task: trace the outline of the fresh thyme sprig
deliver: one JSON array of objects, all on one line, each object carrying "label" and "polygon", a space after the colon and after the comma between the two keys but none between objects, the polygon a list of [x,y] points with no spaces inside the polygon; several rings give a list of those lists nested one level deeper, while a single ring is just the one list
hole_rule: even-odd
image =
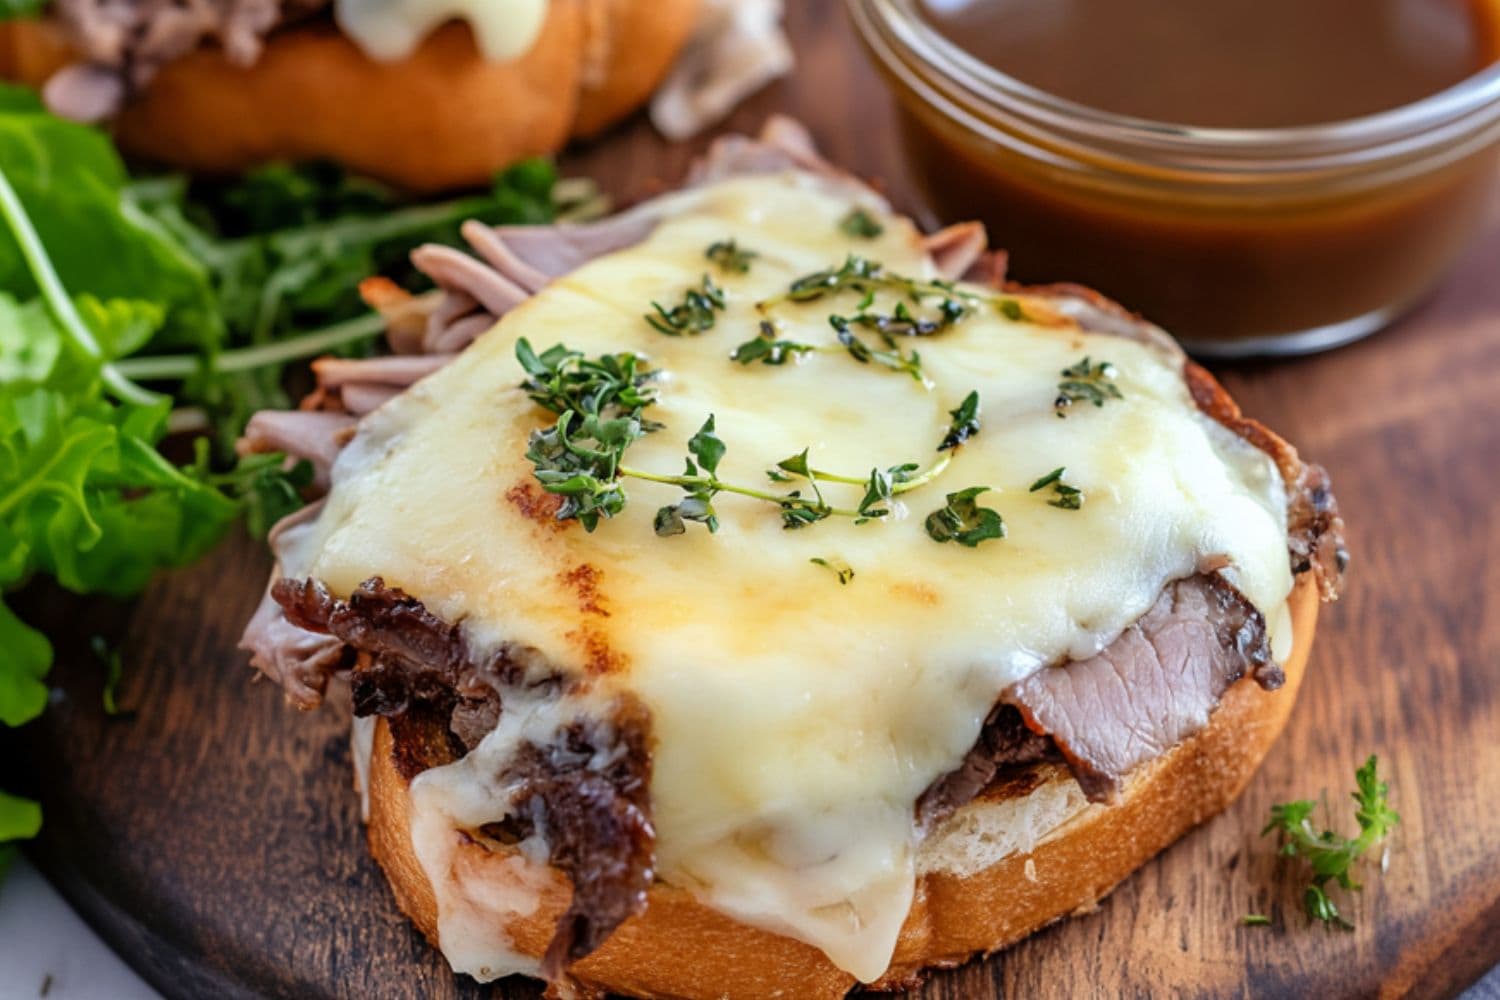
[{"label": "fresh thyme sprig", "polygon": [[763,312],[783,302],[805,303],[848,292],[856,292],[867,297],[861,304],[861,312],[873,304],[873,294],[882,291],[897,294],[915,305],[922,305],[934,300],[953,303],[942,308],[945,313],[957,316],[964,314],[984,297],[959,289],[954,283],[941,280],[923,281],[889,271],[879,263],[851,253],[839,267],[812,272],[793,281],[786,292],[758,303]]},{"label": "fresh thyme sprig", "polygon": [[1062,380],[1058,384],[1058,395],[1053,403],[1057,416],[1064,417],[1071,406],[1079,402],[1091,403],[1096,407],[1103,407],[1108,400],[1120,400],[1124,398],[1114,381],[1117,371],[1114,365],[1107,361],[1093,363],[1086,355],[1081,361],[1061,371]]},{"label": "fresh thyme sprig", "polygon": [[[775,482],[806,481],[811,497],[798,489],[782,494],[726,482],[718,477],[718,468],[727,450],[711,414],[690,442],[681,475],[656,473],[624,465],[624,454],[637,440],[663,427],[642,414],[658,400],[652,382],[657,375],[642,356],[627,352],[590,359],[560,343],[539,354],[524,337],[516,342],[515,355],[528,376],[520,385],[535,403],[558,416],[552,426],[531,432],[526,457],[533,465],[534,475],[546,491],[562,497],[558,520],[576,519],[589,531],[623,511],[628,499],[622,480],[629,478],[677,486],[687,495],[681,502],[659,508],[653,523],[658,536],[684,534],[688,522],[703,523],[712,534],[720,527],[714,498],[726,492],[776,504],[787,529],[801,528],[833,516],[850,517],[860,524],[891,515],[893,498],[938,478],[951,462],[954,449],[978,431],[979,396],[973,391],[951,412],[952,422],[939,448],[942,457],[923,473],[915,461],[872,470],[866,478],[824,472],[811,467],[809,448],[780,462],[768,475]],[[837,507],[824,498],[823,482],[862,486],[864,493],[856,508]],[[969,514],[979,530],[986,530],[992,510]],[[960,523],[955,536],[969,531]]]},{"label": "fresh thyme sprig", "polygon": [[682,302],[668,309],[655,300],[651,303],[654,313],[645,314],[644,319],[657,331],[669,336],[698,335],[714,327],[715,321],[715,312],[725,310],[726,300],[723,290],[717,286],[709,275],[705,273],[698,288],[691,288],[686,291]]},{"label": "fresh thyme sprig", "polygon": [[863,208],[854,208],[842,218],[839,224],[839,229],[845,234],[854,238],[871,239],[879,237],[884,231],[884,227]]},{"label": "fresh thyme sprig", "polygon": [[727,492],[776,504],[780,510],[784,528],[795,529],[835,516],[867,520],[862,511],[836,507],[826,501],[807,467],[807,450],[781,464],[804,475],[813,486],[814,497],[806,498],[798,491],[783,495],[725,482],[717,477],[717,468],[728,448],[715,432],[715,417],[711,415],[689,442],[684,474],[675,476],[658,474],[621,466],[619,475],[681,487],[687,495],[684,501],[658,509],[654,522],[656,533],[663,537],[685,533],[687,521],[703,522],[713,534],[720,525],[712,502],[719,493]]},{"label": "fresh thyme sprig", "polygon": [[1060,509],[1077,511],[1082,507],[1085,497],[1082,491],[1064,482],[1062,478],[1065,472],[1065,467],[1058,467],[1032,484],[1028,492],[1035,493],[1051,485],[1053,497],[1047,501],[1049,505]]},{"label": "fresh thyme sprig", "polygon": [[922,369],[920,355],[915,349],[904,352],[891,334],[880,331],[880,335],[887,348],[883,349],[872,348],[857,336],[851,328],[851,324],[859,321],[860,317],[848,318],[837,315],[829,315],[829,321],[835,331],[838,340],[855,360],[861,363],[874,363],[896,371],[904,372],[923,385],[930,385]]},{"label": "fresh thyme sprig", "polygon": [[735,239],[714,242],[705,250],[705,258],[712,262],[725,274],[745,274],[749,272],[753,260],[759,256],[757,252],[740,247]]},{"label": "fresh thyme sprig", "polygon": [[1313,876],[1304,891],[1304,906],[1309,917],[1327,925],[1350,929],[1354,926],[1340,912],[1324,887],[1332,880],[1345,890],[1358,891],[1362,886],[1352,878],[1351,871],[1356,860],[1383,840],[1401,818],[1388,804],[1389,784],[1377,778],[1377,758],[1372,754],[1356,772],[1357,789],[1351,794],[1356,804],[1356,819],[1361,831],[1355,838],[1345,838],[1330,830],[1315,832],[1310,819],[1317,804],[1311,800],[1300,800],[1272,806],[1269,822],[1262,831],[1262,837],[1276,831],[1282,838],[1281,855],[1306,859]]},{"label": "fresh thyme sprig", "polygon": [[[763,313],[783,303],[806,303],[849,292],[861,294],[857,324],[896,336],[930,336],[943,332],[988,303],[1011,320],[1021,320],[1026,315],[1019,301],[1010,296],[990,296],[979,294],[942,279],[921,280],[887,270],[882,264],[851,253],[839,267],[812,272],[793,281],[786,292],[757,303]],[[880,292],[893,294],[904,300],[887,315],[870,313],[875,294]],[[922,317],[912,313],[911,306],[934,308],[937,316]]]},{"label": "fresh thyme sprig", "polygon": [[860,516],[865,519],[889,515],[889,507],[880,506],[897,496],[930,483],[943,473],[950,464],[955,449],[979,431],[979,399],[977,391],[972,391],[950,414],[952,421],[936,451],[942,453],[939,459],[924,472],[918,473],[919,463],[911,462],[884,468],[873,468],[867,477],[853,477],[810,467],[807,451],[783,460],[766,474],[774,482],[790,482],[797,476],[807,479],[816,493],[819,481],[864,487],[865,494],[858,509]]}]

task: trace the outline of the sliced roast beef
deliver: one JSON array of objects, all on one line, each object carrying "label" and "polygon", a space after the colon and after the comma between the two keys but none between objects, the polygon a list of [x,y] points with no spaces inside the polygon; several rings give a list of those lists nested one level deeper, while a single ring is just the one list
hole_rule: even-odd
[{"label": "sliced roast beef", "polygon": [[984,725],[979,739],[957,769],[940,778],[927,788],[918,800],[916,810],[919,823],[926,828],[972,800],[993,783],[1002,769],[1022,768],[1044,761],[1062,759],[1053,741],[1049,736],[1030,730],[1018,708],[1002,702],[996,706]]},{"label": "sliced roast beef", "polygon": [[506,688],[555,682],[556,675],[528,650],[508,646],[490,657],[473,657],[459,627],[432,615],[421,602],[376,577],[361,584],[347,600],[335,599],[323,584],[313,580],[281,579],[270,590],[291,626],[310,633],[334,637],[358,655],[349,677],[356,715],[396,716],[418,703],[461,714],[458,736],[474,737],[474,718],[497,714],[499,705],[485,706]]},{"label": "sliced roast beef", "polygon": [[1266,690],[1281,686],[1285,676],[1271,657],[1263,615],[1236,589],[1216,572],[1183,579],[1168,586],[1151,609],[1100,653],[1088,659],[1045,668],[1007,689],[1001,700],[1016,707],[1031,730],[1051,736],[1087,795],[1094,800],[1110,800],[1130,770],[1160,755],[1204,727],[1227,687],[1245,675],[1253,677]]},{"label": "sliced roast beef", "polygon": [[[650,719],[643,705],[623,699],[609,719],[572,722],[547,745],[526,744],[500,778],[514,787],[511,817],[504,825],[510,836],[523,839],[539,832],[548,846],[551,863],[571,879],[575,892],[543,959],[548,978],[556,980],[568,965],[590,954],[626,919],[643,910],[653,876],[655,835],[649,812]],[[505,692],[525,686],[531,695],[564,688],[560,678],[535,652],[508,647],[485,659],[471,654],[459,625],[442,621],[416,599],[374,577],[359,586],[348,600],[336,599],[319,581],[281,579],[271,589],[290,627],[335,640],[357,658],[350,676],[356,714],[419,719],[448,718],[448,734],[440,742],[470,750],[495,727]]]},{"label": "sliced roast beef", "polygon": [[1343,524],[1326,470],[1317,464],[1303,464],[1295,482],[1289,486],[1288,523],[1288,542],[1294,573],[1313,572],[1325,600],[1334,600],[1338,595],[1349,557],[1343,534]]},{"label": "sliced roast beef", "polygon": [[650,719],[643,705],[627,700],[608,721],[569,724],[548,746],[525,745],[505,777],[518,783],[512,802],[518,835],[540,832],[549,848],[549,862],[568,876],[574,887],[571,904],[561,919],[543,959],[543,974],[556,982],[568,966],[595,951],[622,922],[644,910],[653,877],[655,833],[649,813]]}]

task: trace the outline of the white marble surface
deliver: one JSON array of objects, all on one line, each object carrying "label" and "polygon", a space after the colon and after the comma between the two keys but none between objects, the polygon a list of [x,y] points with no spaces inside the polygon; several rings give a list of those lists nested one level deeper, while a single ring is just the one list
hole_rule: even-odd
[{"label": "white marble surface", "polygon": [[[83,923],[28,862],[18,858],[0,890],[0,1000],[75,1000],[159,1000],[159,995],[136,976]],[[1464,994],[1461,1000],[1500,1000],[1500,966]]]},{"label": "white marble surface", "polygon": [[0,1000],[36,1000],[44,995],[48,1000],[156,1000],[160,996],[141,980],[97,938],[25,858],[17,858],[0,888]]}]

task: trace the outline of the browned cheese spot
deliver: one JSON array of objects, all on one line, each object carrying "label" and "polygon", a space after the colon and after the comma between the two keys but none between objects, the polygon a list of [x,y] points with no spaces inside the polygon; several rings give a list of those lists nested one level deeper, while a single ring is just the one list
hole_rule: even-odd
[{"label": "browned cheese spot", "polygon": [[526,519],[555,532],[566,530],[572,522],[557,520],[557,514],[562,504],[562,498],[544,491],[534,481],[526,480],[513,485],[505,494],[505,499]]},{"label": "browned cheese spot", "polygon": [[585,563],[558,574],[558,579],[565,589],[577,597],[579,610],[586,614],[608,618],[610,612],[603,607],[603,597],[600,590],[600,583],[603,574],[598,568],[590,564]]}]

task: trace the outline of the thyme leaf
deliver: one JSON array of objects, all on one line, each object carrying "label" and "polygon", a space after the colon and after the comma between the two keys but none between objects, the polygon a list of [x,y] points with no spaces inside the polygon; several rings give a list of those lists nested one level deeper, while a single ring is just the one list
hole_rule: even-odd
[{"label": "thyme leaf", "polygon": [[1058,467],[1032,484],[1028,492],[1035,493],[1051,485],[1053,498],[1047,501],[1049,505],[1066,510],[1080,510],[1086,497],[1082,491],[1064,482],[1062,478],[1065,472],[1065,467]]},{"label": "thyme leaf", "polygon": [[1086,355],[1081,361],[1061,371],[1062,380],[1058,384],[1058,395],[1053,403],[1057,416],[1065,418],[1067,409],[1079,402],[1091,403],[1096,407],[1103,407],[1108,400],[1120,400],[1124,398],[1114,381],[1117,371],[1114,365],[1106,361],[1094,363]]},{"label": "thyme leaf", "polygon": [[826,568],[834,572],[840,585],[848,585],[855,578],[855,571],[844,561],[834,558],[812,557],[809,562]]},{"label": "thyme leaf", "polygon": [[757,252],[740,247],[735,239],[723,240],[710,245],[705,252],[705,257],[717,266],[723,274],[745,274],[749,272],[753,260],[759,256]]},{"label": "thyme leaf", "polygon": [[975,498],[989,491],[989,487],[977,486],[947,494],[945,506],[928,515],[925,524],[929,536],[940,543],[953,542],[972,548],[989,539],[1004,539],[1005,527],[999,512],[978,505]]},{"label": "thyme leaf", "polygon": [[978,433],[980,426],[979,412],[980,403],[977,391],[971,391],[955,410],[949,411],[952,420],[948,431],[936,450],[943,451],[956,448]]},{"label": "thyme leaf", "polygon": [[795,356],[816,351],[815,346],[776,338],[776,326],[768,320],[762,320],[758,336],[737,346],[730,356],[732,360],[744,365],[749,365],[758,361],[763,364],[777,366],[782,365]]},{"label": "thyme leaf", "polygon": [[921,367],[920,355],[913,349],[909,354],[903,351],[890,335],[885,335],[886,349],[872,348],[852,332],[850,319],[836,315],[829,315],[829,321],[835,331],[838,340],[855,360],[861,363],[875,363],[895,371],[905,372],[917,381],[926,384],[926,379]]},{"label": "thyme leaf", "polygon": [[[516,341],[515,356],[529,376],[521,385],[531,399],[553,413],[577,412],[616,416],[637,411],[656,402],[655,389],[649,385],[659,374],[649,369],[643,356],[628,352],[604,355],[591,360],[559,343],[538,355],[525,337]],[[657,429],[660,425],[652,425],[646,429]]]},{"label": "thyme leaf", "polygon": [[714,327],[715,321],[715,311],[723,311],[727,305],[723,290],[717,286],[709,275],[705,273],[698,288],[688,289],[684,294],[683,301],[669,309],[654,300],[651,304],[655,314],[645,314],[644,319],[657,331],[669,336],[698,335]]},{"label": "thyme leaf", "polygon": [[871,239],[879,237],[884,231],[884,227],[863,208],[855,208],[842,218],[839,224],[839,229],[845,234],[854,238]]}]

